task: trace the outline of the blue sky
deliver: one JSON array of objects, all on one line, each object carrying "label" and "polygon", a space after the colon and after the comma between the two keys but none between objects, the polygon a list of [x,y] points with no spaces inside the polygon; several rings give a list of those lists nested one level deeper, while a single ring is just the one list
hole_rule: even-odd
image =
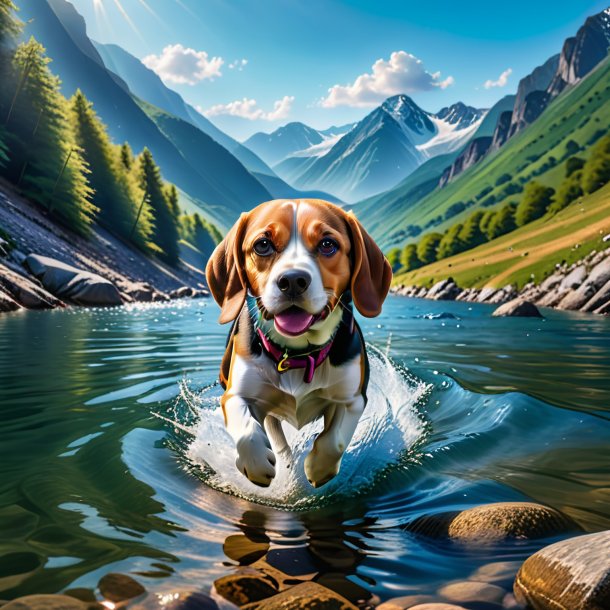
[{"label": "blue sky", "polygon": [[119,44],[160,74],[166,83],[208,116],[218,126],[241,141],[256,131],[270,131],[294,119],[320,129],[360,119],[387,95],[405,91],[425,110],[435,111],[458,100],[477,107],[488,107],[505,94],[514,92],[519,79],[560,49],[564,39],[575,33],[586,17],[608,7],[608,1],[578,0],[513,0],[509,3],[437,0],[415,1],[246,0],[71,0],[86,21],[89,35],[99,41]]}]

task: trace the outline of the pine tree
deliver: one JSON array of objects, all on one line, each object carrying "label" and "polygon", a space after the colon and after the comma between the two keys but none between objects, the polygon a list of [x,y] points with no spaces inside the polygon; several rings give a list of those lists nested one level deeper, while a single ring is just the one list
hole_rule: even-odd
[{"label": "pine tree", "polygon": [[50,72],[44,48],[33,37],[28,42],[19,45],[14,55],[7,79],[3,82],[0,95],[0,117],[3,121],[10,149],[10,161],[2,171],[7,178],[21,186],[29,197],[47,207],[50,212],[62,218],[67,225],[83,234],[87,233],[96,209],[90,200],[92,193],[87,181],[87,168],[75,140],[69,118],[68,103],[59,91],[59,79]]},{"label": "pine tree", "polygon": [[139,158],[139,177],[140,187],[146,194],[154,219],[153,241],[160,248],[162,257],[170,263],[177,263],[179,253],[178,246],[179,236],[176,218],[172,209],[172,205],[168,199],[158,166],[156,164],[150,151],[145,147]]},{"label": "pine tree", "polygon": [[7,42],[14,39],[18,34],[21,28],[21,24],[17,19],[15,15],[16,7],[11,0],[0,0],[0,46],[5,46]]},{"label": "pine tree", "polygon": [[120,146],[120,152],[119,154],[121,163],[124,169],[129,172],[133,169],[134,165],[134,156],[129,144],[126,142]]},{"label": "pine tree", "polygon": [[180,216],[180,212],[178,192],[176,187],[172,184],[168,184],[165,190],[167,200],[169,204],[172,214],[177,221]]},{"label": "pine tree", "polygon": [[128,174],[121,162],[116,150],[111,143],[105,127],[101,122],[90,103],[79,89],[70,102],[76,140],[90,169],[89,181],[94,191],[93,202],[99,210],[99,223],[112,232],[126,239],[131,239],[144,248],[152,232],[150,208],[145,205],[138,219],[140,201],[135,200],[129,185]]}]

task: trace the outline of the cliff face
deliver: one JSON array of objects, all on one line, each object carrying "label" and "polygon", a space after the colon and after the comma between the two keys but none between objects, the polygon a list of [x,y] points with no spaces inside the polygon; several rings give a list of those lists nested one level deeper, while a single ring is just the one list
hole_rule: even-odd
[{"label": "cliff face", "polygon": [[578,31],[575,37],[568,38],[565,42],[560,55],[558,68],[554,77],[548,88],[551,97],[558,95],[566,86],[576,82],[585,76],[601,61],[607,56],[610,45],[610,9],[606,9],[600,13],[588,18]]},{"label": "cliff face", "polygon": [[445,169],[439,181],[439,187],[442,188],[453,178],[478,162],[486,154],[490,147],[492,142],[492,138],[488,136],[476,138],[470,142],[464,150],[449,167]]},{"label": "cliff face", "polygon": [[491,150],[497,150],[505,143],[508,138],[512,121],[513,111],[506,111],[501,114],[498,120],[492,139]]}]

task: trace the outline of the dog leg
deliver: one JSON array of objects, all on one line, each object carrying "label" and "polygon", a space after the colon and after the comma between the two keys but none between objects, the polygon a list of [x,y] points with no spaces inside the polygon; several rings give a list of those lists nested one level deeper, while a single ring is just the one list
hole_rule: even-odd
[{"label": "dog leg", "polygon": [[235,395],[230,395],[223,403],[227,429],[235,442],[237,453],[236,466],[250,481],[259,486],[268,487],[275,475],[276,458],[271,448],[271,444],[263,427],[252,415],[248,406],[244,399]]},{"label": "dog leg", "polygon": [[265,418],[264,422],[264,426],[269,438],[270,438],[273,450],[278,454],[285,454],[289,461],[292,457],[292,452],[290,446],[287,441],[280,420],[271,415]]},{"label": "dog leg", "polygon": [[331,405],[326,411],[324,417],[325,426],[323,432],[319,434],[314,443],[312,450],[305,460],[304,468],[307,478],[314,488],[320,487],[333,478],[338,474],[342,457],[353,436],[365,405],[365,398],[359,394],[351,403]]}]

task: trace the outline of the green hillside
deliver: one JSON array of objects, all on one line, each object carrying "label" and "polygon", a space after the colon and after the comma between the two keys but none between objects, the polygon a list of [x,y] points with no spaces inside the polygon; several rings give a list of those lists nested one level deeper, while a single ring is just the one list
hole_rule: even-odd
[{"label": "green hillside", "polygon": [[[578,84],[569,88],[550,104],[543,114],[531,125],[510,140],[498,151],[490,155],[452,181],[444,189],[436,189],[415,202],[406,201],[406,205],[398,204],[400,212],[382,215],[384,220],[373,231],[384,250],[409,240],[404,233],[405,227],[416,226],[441,232],[477,208],[490,208],[512,201],[518,201],[520,192],[525,184],[534,178],[547,186],[557,187],[563,178],[563,161],[570,155],[569,148],[577,147],[579,156],[586,157],[590,146],[607,132],[610,121],[610,60],[606,60]],[[443,220],[449,207],[464,203],[468,210],[447,220]]]},{"label": "green hillside", "polygon": [[427,285],[450,276],[462,287],[479,287],[488,286],[501,287],[512,284],[520,287],[530,281],[539,282],[552,273],[556,264],[562,261],[574,262],[593,250],[608,247],[602,240],[610,231],[610,183],[592,194],[578,200],[554,216],[546,216],[485,244],[410,272],[395,276],[394,284]]}]

